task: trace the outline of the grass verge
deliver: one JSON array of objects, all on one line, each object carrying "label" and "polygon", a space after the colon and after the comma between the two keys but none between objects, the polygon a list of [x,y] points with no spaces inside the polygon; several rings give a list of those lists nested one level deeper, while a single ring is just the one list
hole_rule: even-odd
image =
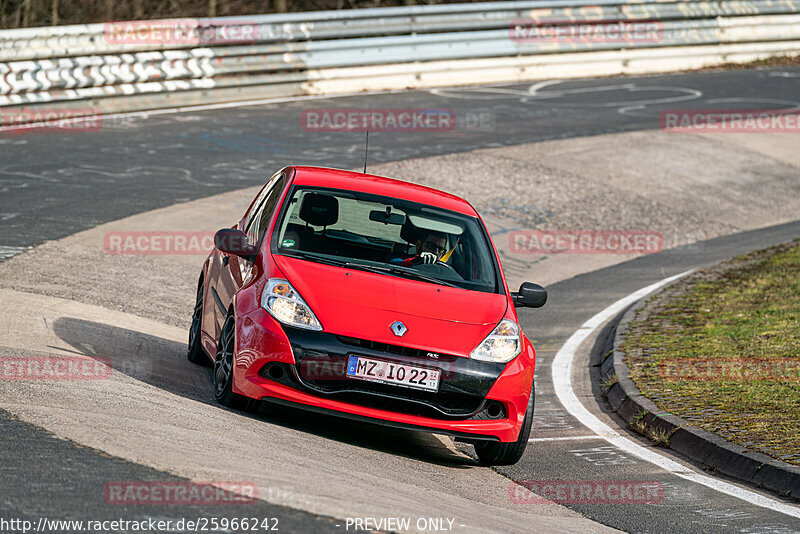
[{"label": "grass verge", "polygon": [[655,296],[639,309],[626,334],[621,346],[633,379],[642,393],[663,409],[728,440],[796,465],[800,465],[800,240],[736,258],[710,269],[696,273]]}]

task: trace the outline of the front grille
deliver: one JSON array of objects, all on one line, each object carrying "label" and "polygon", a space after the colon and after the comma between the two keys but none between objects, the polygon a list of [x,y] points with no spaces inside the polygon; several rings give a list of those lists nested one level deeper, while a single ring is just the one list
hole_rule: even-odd
[{"label": "front grille", "polygon": [[[400,346],[349,337],[343,336],[335,336],[339,341],[344,344],[368,350],[393,354],[404,356],[409,356],[426,359],[431,359],[432,352]],[[444,357],[451,359],[457,357]]]},{"label": "front grille", "polygon": [[[286,379],[294,382],[293,386],[339,401],[394,412],[440,419],[455,419],[484,418],[480,415],[485,408],[485,397],[504,366],[476,361],[451,355],[433,354],[423,350],[316,332],[287,329],[296,361],[296,366],[287,366]],[[349,355],[399,362],[418,367],[440,370],[440,380],[438,392],[349,378],[346,373]],[[274,380],[269,374],[262,370],[262,376]]]}]

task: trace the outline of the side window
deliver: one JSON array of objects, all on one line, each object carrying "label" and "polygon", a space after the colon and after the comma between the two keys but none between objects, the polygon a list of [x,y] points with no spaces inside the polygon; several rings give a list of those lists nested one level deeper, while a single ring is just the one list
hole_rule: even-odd
[{"label": "side window", "polygon": [[256,211],[252,220],[248,223],[250,227],[247,230],[248,240],[252,245],[257,245],[261,237],[266,230],[279,198],[286,182],[286,178],[284,174],[277,176],[277,180],[270,184],[268,194],[262,199],[262,204]]},{"label": "side window", "polygon": [[249,210],[245,215],[244,220],[244,226],[242,227],[243,231],[247,232],[250,226],[255,215],[259,210],[263,202],[264,196],[269,192],[270,188],[268,184],[263,187],[255,201],[252,204]]},{"label": "side window", "polygon": [[258,229],[258,238],[260,239],[264,234],[275,211],[282,191],[286,182],[285,174],[281,176],[275,184],[270,194],[266,200],[259,220]]},{"label": "side window", "polygon": [[271,191],[274,184],[281,175],[282,177],[282,173],[279,173],[272,176],[265,186],[263,187],[255,201],[253,202],[250,210],[245,214],[245,218],[243,230],[244,232],[248,233],[253,222],[259,214],[265,198]]}]

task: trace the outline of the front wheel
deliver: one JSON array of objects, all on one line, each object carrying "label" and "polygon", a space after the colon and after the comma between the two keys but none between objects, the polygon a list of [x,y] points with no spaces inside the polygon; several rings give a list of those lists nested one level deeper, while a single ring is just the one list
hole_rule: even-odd
[{"label": "front wheel", "polygon": [[483,464],[492,466],[511,465],[517,463],[522,456],[526,448],[530,434],[533,418],[535,393],[533,388],[532,388],[524,420],[518,437],[516,441],[507,443],[491,442],[480,443],[475,445],[476,452],[479,459]]},{"label": "front wheel", "polygon": [[217,351],[214,365],[213,382],[215,398],[222,405],[233,409],[249,411],[255,408],[256,403],[253,399],[234,393],[232,389],[234,379],[233,375],[235,336],[235,317],[233,313],[229,313],[223,326],[217,346]]}]

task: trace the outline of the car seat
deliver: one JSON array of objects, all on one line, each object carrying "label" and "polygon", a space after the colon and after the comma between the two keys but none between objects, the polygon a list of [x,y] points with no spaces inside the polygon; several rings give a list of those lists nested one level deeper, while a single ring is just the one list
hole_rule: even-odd
[{"label": "car seat", "polygon": [[[325,232],[328,226],[335,224],[338,220],[339,206],[337,198],[331,195],[316,193],[307,193],[303,198],[298,217],[307,224],[304,226],[294,223],[287,224],[287,235],[291,230],[297,238],[297,245],[300,250],[327,253],[334,252],[330,249],[333,244],[325,237]],[[311,226],[322,227],[321,233],[317,234]]]}]

